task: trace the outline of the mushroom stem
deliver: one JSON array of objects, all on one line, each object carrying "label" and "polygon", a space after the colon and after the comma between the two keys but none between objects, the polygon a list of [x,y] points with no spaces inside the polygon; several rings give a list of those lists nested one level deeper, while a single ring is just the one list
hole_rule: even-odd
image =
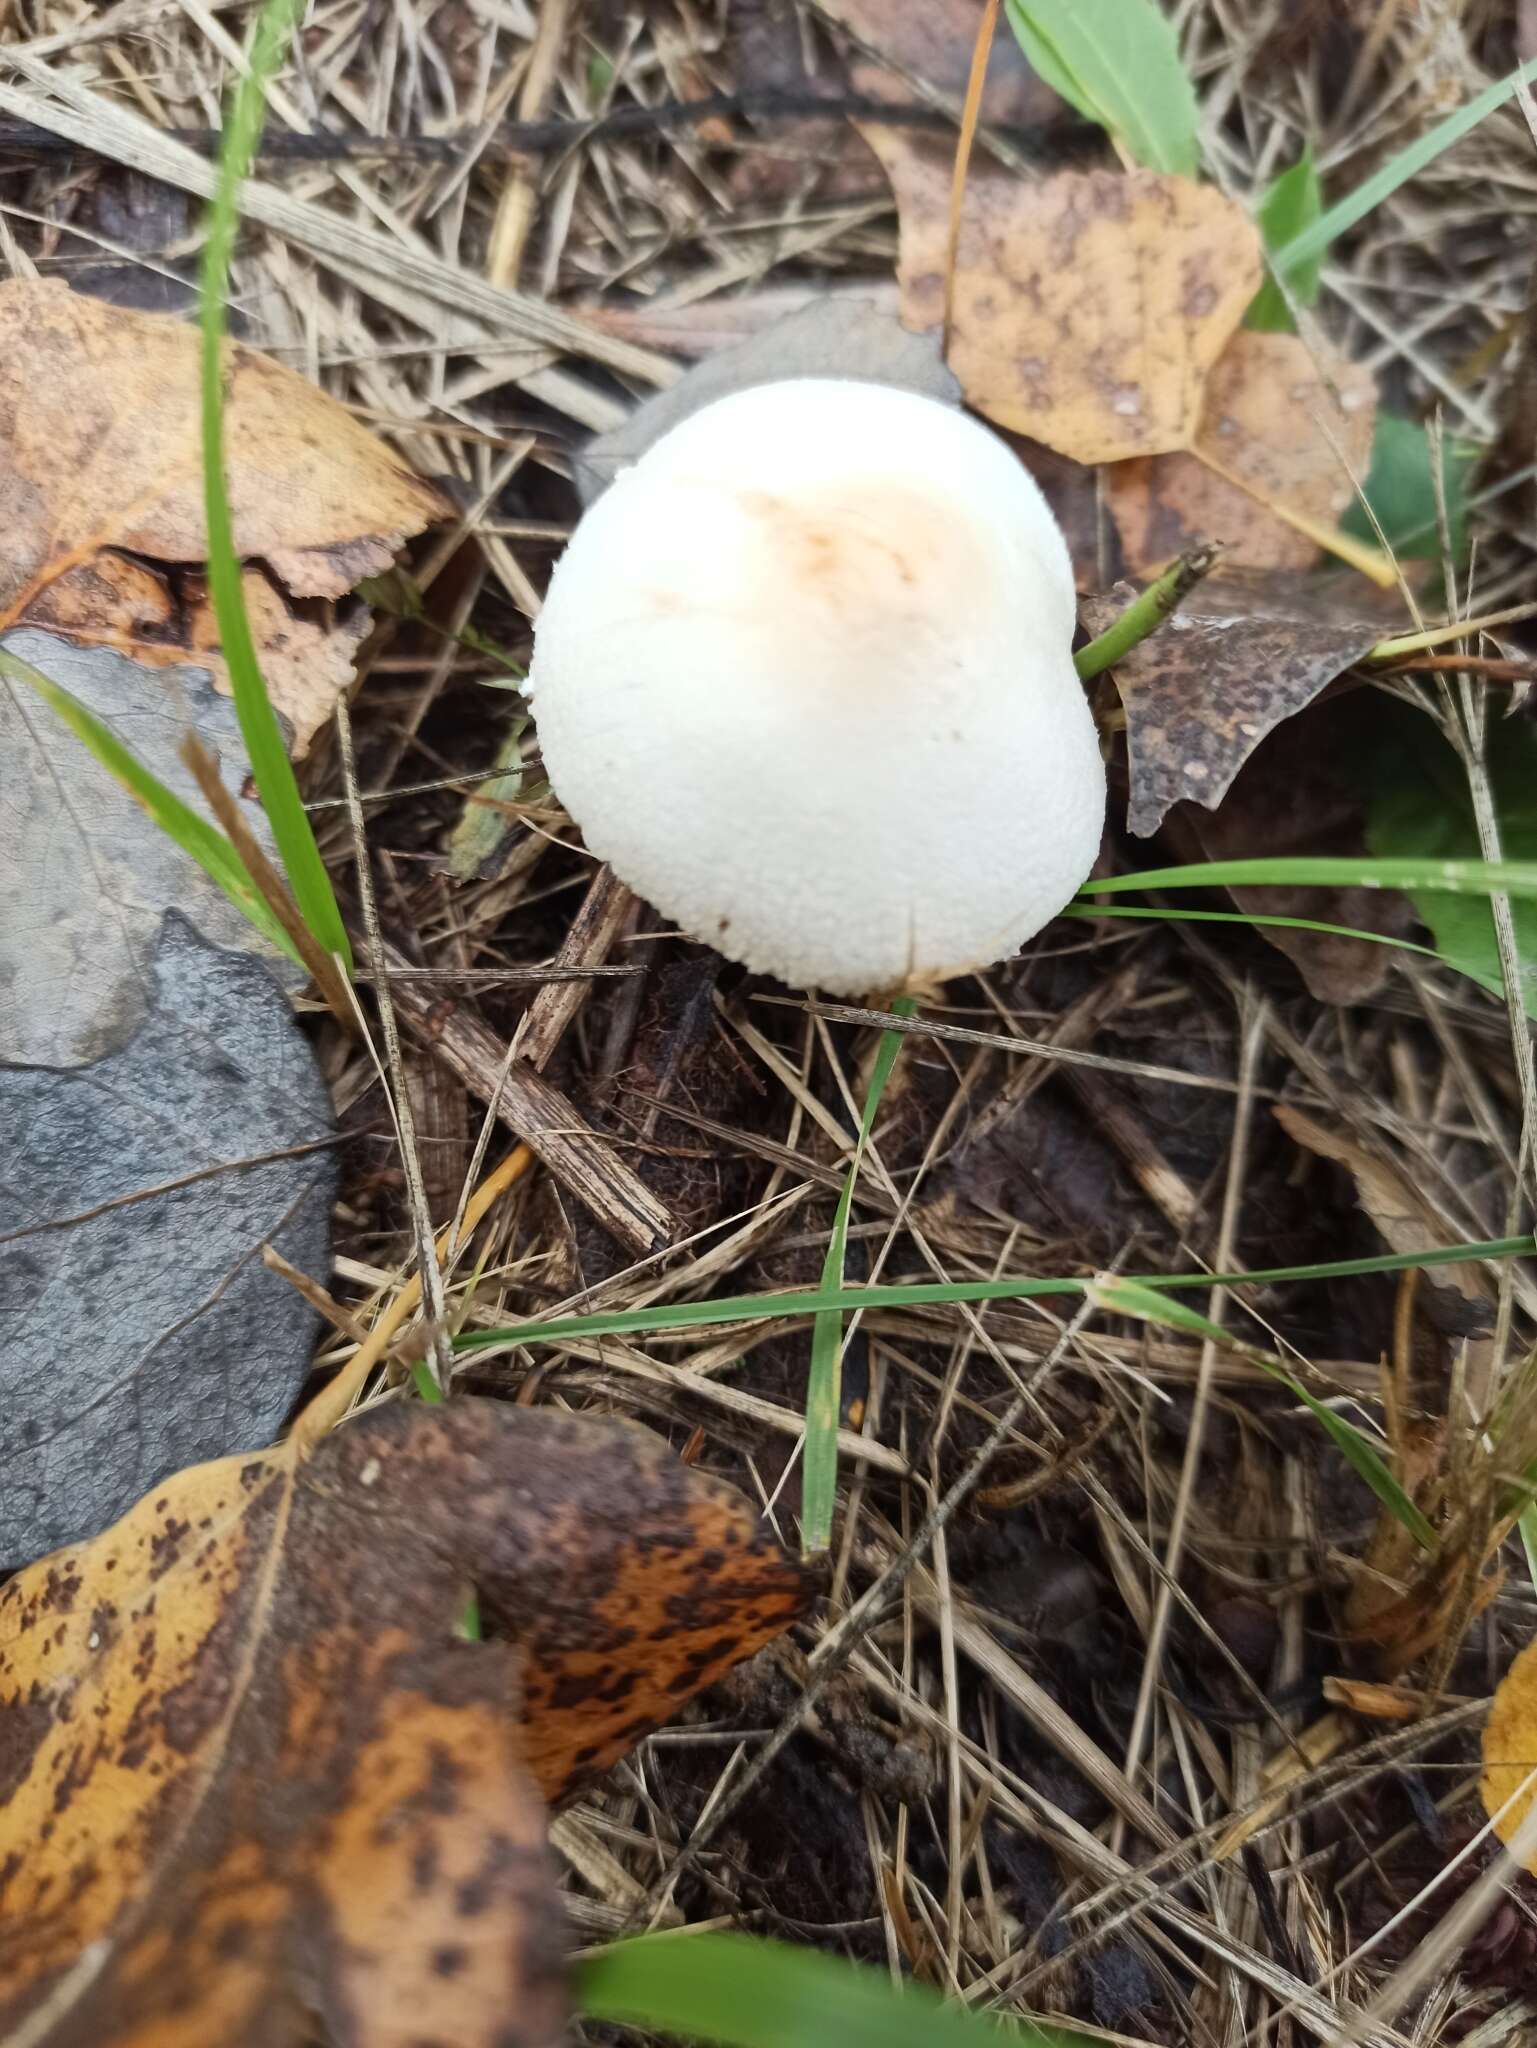
[{"label": "mushroom stem", "polygon": [[1173,565],[1143,591],[1105,630],[1074,655],[1074,665],[1080,680],[1089,681],[1117,662],[1136,645],[1151,635],[1213,568],[1221,552],[1220,544],[1204,543],[1182,554]]}]

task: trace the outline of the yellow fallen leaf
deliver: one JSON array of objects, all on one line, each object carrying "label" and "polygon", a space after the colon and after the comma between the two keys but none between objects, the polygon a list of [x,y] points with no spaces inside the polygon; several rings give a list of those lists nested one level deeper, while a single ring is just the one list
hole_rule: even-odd
[{"label": "yellow fallen leaf", "polygon": [[[74,293],[58,280],[0,282],[0,629],[32,623],[155,664],[200,657],[224,683],[212,630],[190,602],[188,631],[161,575],[144,564],[201,566],[208,550],[203,501],[199,335],[195,327],[169,316],[145,314]],[[330,397],[286,367],[243,345],[226,345],[226,473],[237,551],[267,564],[275,583],[248,572],[255,637],[275,706],[287,718],[299,753],[348,681],[358,633],[311,608],[297,611],[284,600],[337,599],[391,564],[403,540],[452,512],[448,500]]]},{"label": "yellow fallen leaf", "polygon": [[1323,536],[1349,506],[1369,464],[1376,409],[1376,383],[1369,371],[1330,350],[1317,357],[1296,334],[1238,331],[1212,369],[1192,452],[1170,454],[1114,465],[1106,472],[1106,490],[1131,575],[1151,575],[1200,539],[1219,541],[1228,566],[1283,570],[1310,568]]},{"label": "yellow fallen leaf", "polygon": [[[974,162],[968,178],[957,250],[949,364],[975,409],[1081,463],[1111,462],[1187,449],[1194,439],[1209,373],[1236,330],[1263,276],[1259,236],[1240,206],[1211,187],[1154,172],[1064,172],[1034,184],[991,164]],[[949,197],[949,161],[908,133],[868,123],[861,129],[883,163],[896,194],[900,232],[899,280],[905,324],[922,330],[942,324]]]}]

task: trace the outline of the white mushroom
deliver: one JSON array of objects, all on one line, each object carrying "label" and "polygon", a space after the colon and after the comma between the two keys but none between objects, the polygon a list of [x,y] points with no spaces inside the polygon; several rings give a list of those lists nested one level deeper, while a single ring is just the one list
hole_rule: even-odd
[{"label": "white mushroom", "polygon": [[1011,953],[1065,905],[1093,863],[1102,832],[1106,785],[1094,727],[1073,663],[1074,587],[1066,544],[1039,490],[1011,451],[981,425],[936,401],[884,385],[807,378],[754,387],[705,406],[659,440],[586,514],[558,566],[537,625],[530,686],[547,772],[591,850],[684,930],[756,970],[842,995],[884,991],[994,962]]}]

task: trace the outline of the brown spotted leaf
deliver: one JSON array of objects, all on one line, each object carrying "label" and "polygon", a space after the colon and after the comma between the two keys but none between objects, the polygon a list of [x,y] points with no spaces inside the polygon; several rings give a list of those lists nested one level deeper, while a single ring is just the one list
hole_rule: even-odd
[{"label": "brown spotted leaf", "polygon": [[[1215,809],[1243,765],[1266,735],[1308,705],[1328,683],[1361,658],[1382,635],[1383,626],[1356,613],[1329,616],[1313,584],[1298,578],[1215,578],[1200,586],[1190,601],[1118,662],[1113,673],[1126,716],[1129,779],[1128,826],[1144,838],[1158,830],[1171,806],[1184,798]],[[1128,583],[1105,595],[1087,598],[1079,609],[1089,634],[1101,633],[1136,594]]]},{"label": "brown spotted leaf", "polygon": [[[1369,465],[1376,409],[1376,383],[1370,371],[1331,351],[1312,350],[1296,334],[1238,331],[1213,366],[1192,453],[1171,453],[1111,466],[1106,475],[1106,491],[1131,574],[1153,574],[1197,542],[1219,541],[1230,566],[1297,571],[1309,567],[1317,555],[1317,539],[1289,522],[1300,518],[1315,529],[1329,529],[1350,504]],[[1272,507],[1282,507],[1291,520],[1278,517]]]},{"label": "brown spotted leaf", "polygon": [[[536,2048],[559,2039],[563,2010],[559,1917],[544,1845],[541,1793],[560,1794],[784,1627],[804,1603],[805,1581],[732,1490],[683,1466],[660,1440],[635,1425],[470,1400],[383,1406],[324,1439],[306,1459],[291,1445],[181,1472],[92,1544],[42,1560],[0,1591],[0,1798],[8,1816],[0,1864],[0,2036],[45,2048],[281,2048],[315,2039],[368,2048],[452,2040],[457,2048]],[[495,1641],[460,1641],[454,1624],[472,1586],[502,1629]]]},{"label": "brown spotted leaf", "polygon": [[[1065,172],[1037,182],[990,163],[973,161],[968,176],[957,257],[949,361],[971,405],[994,421],[1081,463],[1110,462],[1188,449],[1201,419],[1206,382],[1263,277],[1259,236],[1240,206],[1211,187],[1152,172]],[[903,317],[915,329],[942,325],[951,179],[949,155],[894,127],[862,126],[893,184],[898,206]]]},{"label": "brown spotted leaf", "polygon": [[[200,564],[207,553],[201,460],[200,340],[196,328],[172,317],[139,313],[71,292],[62,282],[13,279],[0,284],[0,631],[23,622],[52,627],[147,660],[186,659],[152,577],[124,556],[167,565]],[[263,560],[295,599],[337,599],[390,564],[402,541],[452,510],[439,490],[415,474],[343,407],[297,374],[247,347],[226,347],[226,471],[238,553]],[[351,641],[328,647],[314,622],[291,623],[275,593],[256,623],[258,650],[276,655],[268,676],[275,702],[303,743],[316,724],[315,703],[334,699],[333,671],[350,657]]]}]

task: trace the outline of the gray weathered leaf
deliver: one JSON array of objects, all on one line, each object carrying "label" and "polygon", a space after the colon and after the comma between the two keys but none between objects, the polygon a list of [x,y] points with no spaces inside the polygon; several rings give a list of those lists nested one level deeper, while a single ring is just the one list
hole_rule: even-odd
[{"label": "gray weathered leaf", "polygon": [[[1302,709],[1381,637],[1383,627],[1358,613],[1338,612],[1306,578],[1279,573],[1214,578],[1116,665],[1114,675],[1126,714],[1129,782],[1128,826],[1139,837],[1156,832],[1173,803],[1185,798],[1215,809],[1261,739]],[[1079,615],[1091,636],[1104,630],[1136,593],[1123,583],[1107,594],[1083,600]]]},{"label": "gray weathered leaf", "polygon": [[258,962],[208,944],[173,910],[147,968],[146,1006],[131,1042],[86,1069],[0,1068],[0,1569],[97,1531],[164,1476],[197,1461],[273,1436],[307,1372],[315,1318],[299,1295],[260,1261],[267,1241],[303,1271],[325,1275],[334,1162],[328,1096],[284,994]]},{"label": "gray weathered leaf", "polygon": [[619,470],[638,459],[662,435],[711,402],[752,386],[784,378],[838,377],[896,385],[956,406],[961,388],[940,357],[938,334],[918,335],[903,328],[892,310],[859,300],[838,298],[821,301],[694,365],[682,378],[641,405],[619,426],[593,439],[575,459],[574,475],[584,506],[602,494]]},{"label": "gray weathered leaf", "polygon": [[[164,911],[174,904],[214,944],[256,953],[264,943],[246,919],[35,695],[0,678],[0,873],[7,878],[0,915],[0,1062],[60,1068],[81,1067],[123,1047],[136,1031],[152,994],[152,966]],[[220,756],[227,784],[238,792],[247,764],[234,710],[201,668],[148,668],[107,647],[79,647],[37,629],[22,629],[4,636],[4,646],[51,678],[95,712],[159,779],[201,812],[203,803],[177,751],[189,726]],[[299,979],[289,963],[273,958],[272,974]],[[264,819],[255,803],[249,806],[252,826],[265,838]]]}]

